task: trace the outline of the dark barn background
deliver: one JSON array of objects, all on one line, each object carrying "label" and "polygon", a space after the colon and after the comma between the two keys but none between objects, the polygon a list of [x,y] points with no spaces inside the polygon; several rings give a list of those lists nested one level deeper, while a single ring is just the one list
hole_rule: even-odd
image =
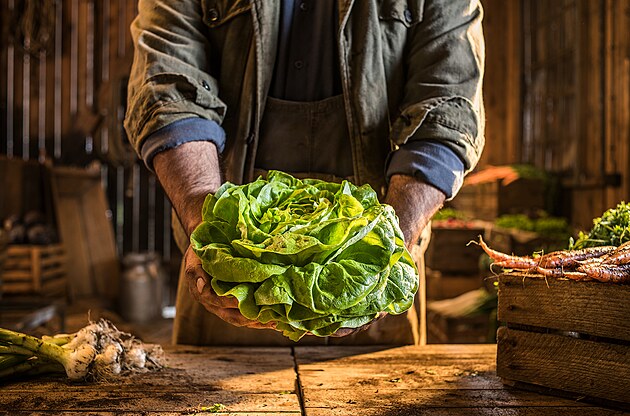
[{"label": "dark barn background", "polygon": [[[630,196],[630,0],[484,0],[487,61],[484,92],[487,118],[486,147],[480,167],[525,162],[560,176],[563,190],[560,210],[576,227],[589,228],[592,218]],[[180,256],[173,243],[170,228],[170,205],[156,180],[136,158],[126,142],[122,126],[125,106],[126,82],[133,55],[129,27],[136,13],[136,2],[123,0],[3,0],[0,5],[2,23],[0,65],[0,131],[6,136],[0,142],[0,153],[9,158],[38,161],[56,165],[86,166],[98,162],[103,186],[108,200],[118,253],[121,257],[130,252],[158,252],[171,270],[172,284]],[[2,178],[4,184],[12,178]]]}]

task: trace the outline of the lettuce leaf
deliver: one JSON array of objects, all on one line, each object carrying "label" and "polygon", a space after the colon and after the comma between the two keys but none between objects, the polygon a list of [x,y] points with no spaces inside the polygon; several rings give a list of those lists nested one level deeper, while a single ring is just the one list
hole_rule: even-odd
[{"label": "lettuce leaf", "polygon": [[418,284],[417,269],[405,245],[393,208],[378,201],[376,193],[367,185],[358,187],[345,180],[340,184],[310,179],[300,180],[280,171],[270,171],[267,179],[260,178],[251,183],[239,186],[227,182],[213,195],[207,195],[202,212],[203,221],[191,235],[192,248],[202,261],[203,268],[212,278],[211,285],[219,296],[232,296],[238,299],[240,312],[247,318],[265,323],[273,321],[284,335],[295,341],[307,333],[319,336],[329,336],[341,328],[356,328],[370,322],[381,312],[399,315],[411,307]]}]

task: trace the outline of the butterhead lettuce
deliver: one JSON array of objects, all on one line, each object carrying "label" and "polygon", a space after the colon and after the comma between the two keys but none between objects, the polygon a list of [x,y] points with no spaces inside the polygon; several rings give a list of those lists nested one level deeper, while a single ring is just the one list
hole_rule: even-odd
[{"label": "butterhead lettuce", "polygon": [[417,269],[405,245],[393,208],[378,201],[376,193],[367,185],[358,187],[345,180],[340,184],[311,179],[299,180],[283,172],[269,171],[267,179],[260,178],[251,183],[239,186],[229,183],[222,185],[214,195],[208,195],[203,206],[203,221],[191,235],[192,248],[202,261],[204,270],[212,277],[211,286],[219,296],[233,296],[238,299],[240,312],[247,318],[265,323],[273,322],[284,335],[296,341],[308,332],[321,337],[331,335],[341,328],[355,328],[370,322],[381,312],[399,314],[411,307],[418,284]]}]

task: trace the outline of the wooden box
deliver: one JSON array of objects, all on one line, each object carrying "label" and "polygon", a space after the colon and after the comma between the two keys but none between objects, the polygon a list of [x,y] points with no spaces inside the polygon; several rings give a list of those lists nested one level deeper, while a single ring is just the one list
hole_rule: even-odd
[{"label": "wooden box", "polygon": [[440,300],[452,298],[459,296],[467,292],[478,289],[485,286],[484,283],[485,278],[481,273],[467,274],[447,274],[427,268],[425,269],[427,290],[427,300]]},{"label": "wooden box", "polygon": [[493,249],[506,253],[522,256],[530,256],[534,253],[541,252],[546,253],[557,250],[566,249],[568,243],[568,239],[556,239],[545,237],[535,232],[527,231],[516,229],[510,229],[492,226],[489,231],[487,240]]},{"label": "wooden box", "polygon": [[6,260],[7,254],[8,241],[8,237],[6,233],[1,229],[0,230],[0,276],[2,275],[3,267]]},{"label": "wooden box", "polygon": [[2,284],[1,291],[6,294],[31,294],[54,295],[65,295],[66,287],[66,275],[64,250],[61,244],[47,246],[21,245],[9,246],[0,280]]},{"label": "wooden box", "polygon": [[425,256],[426,266],[433,270],[445,273],[470,274],[478,273],[479,269],[479,263],[480,251],[474,247],[467,246],[470,241],[478,241],[480,235],[484,237],[486,230],[486,223],[478,221],[471,222],[469,226],[461,228],[455,228],[436,225],[432,225],[431,234],[431,238]]},{"label": "wooden box", "polygon": [[492,342],[489,335],[491,326],[490,323],[491,319],[489,314],[481,314],[469,317],[451,317],[432,310],[427,310],[427,343],[434,344],[464,344],[485,343]]},{"label": "wooden box", "polygon": [[507,325],[498,330],[497,374],[509,383],[527,388],[534,387],[575,397],[589,398],[626,407],[630,404],[630,313],[630,286],[601,283],[551,279],[547,280],[527,277],[522,273],[500,275],[499,280],[498,319]]},{"label": "wooden box", "polygon": [[493,342],[496,334],[496,296],[492,293],[483,288],[479,288],[450,299],[427,301],[427,339],[429,343],[480,343]]},{"label": "wooden box", "polygon": [[510,214],[527,213],[545,208],[545,186],[543,180],[518,178],[507,185],[503,185],[501,180],[463,186],[456,197],[448,205],[475,218],[483,220],[491,221],[503,214]]},{"label": "wooden box", "polygon": [[99,165],[93,165],[86,169],[67,167],[55,167],[52,171],[52,191],[59,233],[67,258],[68,296],[72,300],[84,297],[97,297],[106,299],[112,302],[117,301],[119,293],[120,270],[111,215],[101,180],[101,171]]}]

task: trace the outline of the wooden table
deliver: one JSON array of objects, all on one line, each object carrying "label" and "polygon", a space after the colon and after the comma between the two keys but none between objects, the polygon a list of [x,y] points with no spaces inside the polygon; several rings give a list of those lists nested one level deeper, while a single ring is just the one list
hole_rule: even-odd
[{"label": "wooden table", "polygon": [[146,415],[207,414],[214,403],[225,405],[220,414],[245,415],[305,415],[312,416],[349,415],[357,416],[372,415],[386,416],[403,415],[583,415],[596,416],[625,414],[621,411],[591,406],[578,401],[505,387],[495,373],[496,345],[431,345],[420,347],[306,347],[284,348],[227,348],[175,347],[167,348],[168,368],[160,372],[141,374],[109,382],[77,384],[45,378],[0,385],[0,414],[12,415],[37,413],[47,415],[64,413],[77,415],[125,413]]}]

